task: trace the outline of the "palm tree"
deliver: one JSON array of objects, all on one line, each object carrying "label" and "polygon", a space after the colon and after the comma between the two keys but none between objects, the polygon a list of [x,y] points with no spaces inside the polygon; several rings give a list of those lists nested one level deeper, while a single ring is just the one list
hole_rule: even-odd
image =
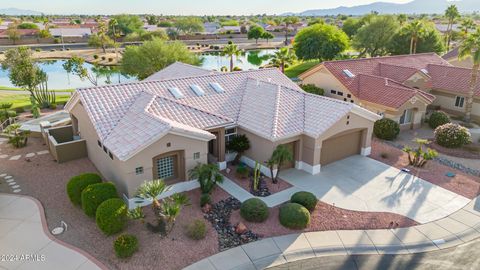
[{"label": "palm tree", "polygon": [[118,62],[118,60],[117,45],[116,40],[118,36],[116,35],[118,35],[116,31],[116,26],[118,26],[118,21],[114,18],[113,18],[109,20],[108,25],[108,26],[111,30],[112,31],[113,45],[115,49],[115,54]]},{"label": "palm tree", "polygon": [[137,191],[137,196],[143,199],[148,200],[152,200],[153,204],[152,204],[154,211],[158,213],[158,211],[161,207],[161,205],[158,199],[156,198],[158,197],[169,189],[169,185],[168,187],[163,180],[159,179],[158,180],[148,181],[141,185]]},{"label": "palm tree", "polygon": [[285,71],[285,66],[293,64],[293,62],[297,59],[296,56],[292,50],[291,51],[288,47],[284,47],[282,48],[276,52],[274,54],[272,57],[271,64],[280,67],[281,72],[284,73]]},{"label": "palm tree", "polygon": [[288,27],[293,24],[295,24],[299,22],[299,18],[297,17],[286,17],[283,21],[285,33],[285,45],[288,45]]},{"label": "palm tree", "polygon": [[407,22],[408,18],[406,14],[399,14],[397,17],[397,19],[401,26],[405,26],[403,25]]},{"label": "palm tree", "polygon": [[420,35],[424,32],[424,25],[423,21],[419,20],[415,20],[407,25],[404,29],[409,33],[411,37],[410,48],[410,54],[416,54],[418,39]]},{"label": "palm tree", "polygon": [[272,175],[273,184],[278,182],[278,176],[280,172],[282,166],[285,162],[289,162],[293,161],[293,155],[285,145],[280,145],[276,147],[276,148],[273,152],[270,161],[271,162],[275,163],[277,166],[277,172],[274,178]]},{"label": "palm tree", "polygon": [[238,57],[241,53],[242,52],[238,47],[236,44],[229,44],[225,46],[222,52],[223,57],[224,56],[228,56],[230,59],[230,72],[233,72],[234,66],[234,56]]},{"label": "palm tree", "polygon": [[470,18],[466,18],[462,21],[461,25],[461,29],[465,37],[468,35],[469,31],[470,30],[475,29],[476,25],[474,21]]},{"label": "palm tree", "polygon": [[218,165],[214,164],[199,164],[189,171],[189,175],[190,179],[197,179],[200,185],[200,188],[203,194],[210,194],[217,183],[223,182],[223,176],[219,170]]},{"label": "palm tree", "polygon": [[456,5],[450,5],[445,12],[445,16],[448,20],[448,23],[446,37],[446,45],[448,51],[450,49],[451,35],[453,25],[458,17],[460,17],[460,14]]},{"label": "palm tree", "polygon": [[464,119],[467,123],[471,121],[471,117],[473,102],[474,93],[477,87],[478,81],[478,74],[480,66],[480,27],[475,32],[468,35],[467,37],[460,46],[459,51],[459,58],[464,59],[468,57],[472,57],[473,63],[469,89],[467,96],[467,99],[465,113],[465,119]]}]

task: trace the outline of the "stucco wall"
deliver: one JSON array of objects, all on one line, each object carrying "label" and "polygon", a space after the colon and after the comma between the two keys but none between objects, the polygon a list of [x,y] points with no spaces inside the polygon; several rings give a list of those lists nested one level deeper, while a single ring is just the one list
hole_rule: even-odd
[{"label": "stucco wall", "polygon": [[406,81],[403,83],[406,85],[413,88],[417,88],[425,91],[428,90],[427,83],[427,78],[417,72],[413,75]]},{"label": "stucco wall", "polygon": [[[464,114],[466,105],[467,98],[465,97],[464,107],[455,107],[456,95],[451,93],[447,93],[441,90],[433,90],[431,93],[437,97],[433,104],[433,105],[440,106],[441,109],[452,113],[456,113],[462,115]],[[476,120],[480,120],[480,98],[474,98],[474,101],[472,109],[472,118]]]}]

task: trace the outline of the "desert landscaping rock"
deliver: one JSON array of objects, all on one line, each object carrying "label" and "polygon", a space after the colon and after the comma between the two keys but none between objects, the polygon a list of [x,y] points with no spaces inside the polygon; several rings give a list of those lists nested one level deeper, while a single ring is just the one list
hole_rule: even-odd
[{"label": "desert landscaping rock", "polygon": [[40,151],[35,154],[39,155],[44,155],[49,153],[49,151],[47,150],[42,150],[44,151]]},{"label": "desert landscaping rock", "polygon": [[2,159],[4,159],[8,158],[8,155],[2,154],[4,155],[0,155],[1,160]]},{"label": "desert landscaping rock", "polygon": [[30,158],[35,156],[37,154],[33,153],[29,153],[25,155],[25,157]]},{"label": "desert landscaping rock", "polygon": [[15,160],[19,160],[21,157],[21,155],[17,155],[10,157],[9,161],[10,160],[15,161]]},{"label": "desert landscaping rock", "polygon": [[4,177],[8,175],[4,173],[2,174],[0,174],[0,177]]},{"label": "desert landscaping rock", "polygon": [[13,190],[14,193],[18,193],[21,192],[21,189],[17,189]]},{"label": "desert landscaping rock", "polygon": [[4,177],[4,178],[8,180],[9,179],[14,178],[12,176],[8,175]]}]

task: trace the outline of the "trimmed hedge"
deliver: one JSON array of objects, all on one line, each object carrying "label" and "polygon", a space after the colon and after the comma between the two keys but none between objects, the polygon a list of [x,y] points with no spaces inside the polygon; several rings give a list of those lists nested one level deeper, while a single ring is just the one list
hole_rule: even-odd
[{"label": "trimmed hedge", "polygon": [[435,136],[435,142],[440,145],[449,148],[458,148],[470,143],[471,141],[471,135],[468,129],[460,125],[451,123],[447,123],[436,128],[434,132]]},{"label": "trimmed hedge", "polygon": [[384,119],[377,120],[374,124],[374,129],[373,131],[376,137],[381,139],[388,140],[393,140],[397,137],[400,132],[400,127],[399,123],[398,123],[393,120],[386,118],[382,118]]},{"label": "trimmed hedge", "polygon": [[307,227],[310,223],[310,212],[303,206],[297,203],[287,203],[282,206],[279,211],[279,220],[282,225],[288,228],[293,229],[303,229]]},{"label": "trimmed hedge", "polygon": [[309,192],[301,191],[292,195],[290,202],[293,203],[297,203],[303,206],[309,210],[309,211],[313,211],[315,208],[318,202],[318,200],[314,194]]},{"label": "trimmed hedge", "polygon": [[127,234],[123,234],[125,235],[120,235],[114,242],[114,248],[116,256],[120,258],[127,258],[132,256],[138,249],[138,242],[137,238],[133,235]]},{"label": "trimmed hedge", "polygon": [[104,183],[99,183],[90,185],[83,190],[81,195],[82,207],[86,215],[91,217],[95,217],[96,211],[100,204],[109,199],[118,198],[117,191],[113,183],[106,182]]},{"label": "trimmed hedge", "polygon": [[242,203],[240,209],[240,213],[243,218],[248,221],[253,222],[262,222],[266,220],[268,218],[269,214],[269,210],[267,205],[261,200],[257,198],[251,198]]},{"label": "trimmed hedge", "polygon": [[207,229],[206,225],[204,221],[199,219],[196,219],[191,223],[187,225],[186,230],[186,235],[190,238],[194,240],[199,240],[204,239],[206,235]]},{"label": "trimmed hedge", "polygon": [[103,182],[102,181],[101,177],[97,174],[93,173],[86,173],[76,176],[72,177],[67,184],[66,188],[67,194],[71,202],[76,205],[81,205],[81,194],[84,189],[88,186],[92,184],[95,184]]},{"label": "trimmed hedge", "polygon": [[103,233],[107,235],[111,235],[119,232],[123,230],[127,221],[127,213],[128,211],[127,206],[124,201],[118,198],[112,198],[114,199],[109,199],[101,203],[98,207],[96,211],[96,223],[99,228]]},{"label": "trimmed hedge", "polygon": [[440,126],[451,122],[450,119],[446,113],[442,111],[433,111],[428,121],[429,126],[433,129],[435,129]]}]

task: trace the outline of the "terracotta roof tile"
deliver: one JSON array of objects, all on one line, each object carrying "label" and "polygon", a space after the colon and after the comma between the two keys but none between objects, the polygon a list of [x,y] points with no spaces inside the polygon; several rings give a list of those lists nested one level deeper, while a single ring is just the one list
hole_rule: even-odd
[{"label": "terracotta roof tile", "polygon": [[[458,67],[438,65],[429,64],[427,68],[431,77],[431,87],[434,89],[438,89],[445,90],[457,93],[467,95],[470,88],[470,82],[472,73],[472,69]],[[475,95],[480,97],[480,82],[478,80]]]}]

